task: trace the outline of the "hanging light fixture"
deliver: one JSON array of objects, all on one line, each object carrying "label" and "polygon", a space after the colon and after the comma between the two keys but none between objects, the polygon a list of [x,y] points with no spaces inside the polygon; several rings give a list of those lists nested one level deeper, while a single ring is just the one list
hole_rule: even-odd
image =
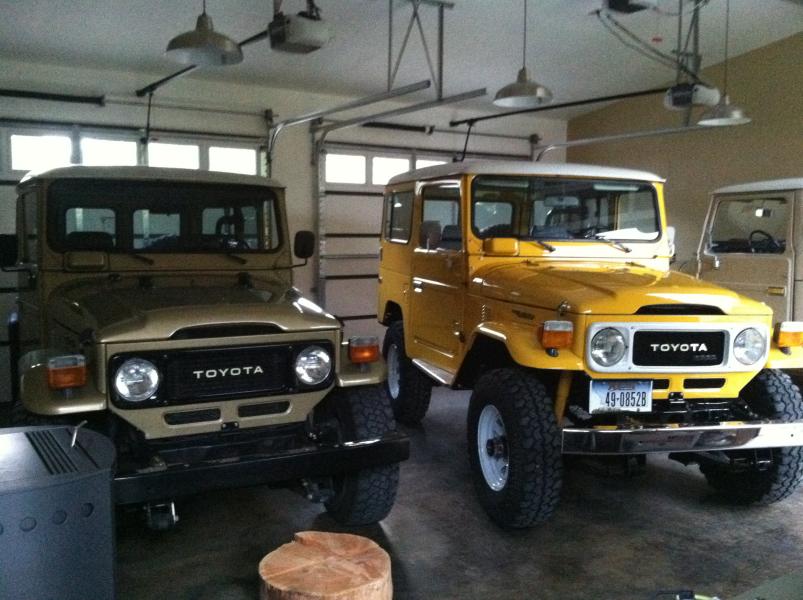
[{"label": "hanging light fixture", "polygon": [[195,29],[181,34],[173,38],[168,44],[165,54],[180,63],[201,66],[222,66],[240,63],[243,59],[242,51],[238,43],[226,36],[214,31],[212,20],[206,13],[206,1],[203,0],[203,13],[198,16]]},{"label": "hanging light fixture", "polygon": [[719,102],[710,109],[703,113],[697,125],[710,126],[724,126],[737,125],[749,123],[752,120],[746,116],[742,108],[737,105],[731,103],[727,92],[728,88],[728,50],[729,28],[729,8],[730,0],[726,0],[726,24],[724,54],[724,70],[723,93]]},{"label": "hanging light fixture", "polygon": [[527,33],[527,0],[524,0],[524,29],[523,44],[522,67],[519,71],[516,81],[501,88],[497,93],[493,101],[494,105],[507,108],[532,108],[549,103],[552,99],[552,92],[546,87],[531,80],[526,65]]}]

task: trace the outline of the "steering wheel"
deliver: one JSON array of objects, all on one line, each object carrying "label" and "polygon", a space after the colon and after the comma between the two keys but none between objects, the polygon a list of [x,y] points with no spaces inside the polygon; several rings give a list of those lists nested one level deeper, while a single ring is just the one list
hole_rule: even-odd
[{"label": "steering wheel", "polygon": [[219,243],[221,248],[225,250],[249,250],[250,248],[245,240],[234,236],[228,236],[219,238]]},{"label": "steering wheel", "polygon": [[[775,252],[781,249],[781,244],[769,233],[761,229],[757,229],[750,232],[748,240],[750,246],[751,252]],[[754,240],[754,236],[760,236],[764,238],[759,240]]]},{"label": "steering wheel", "polygon": [[594,225],[580,230],[578,232],[582,238],[589,239],[595,238],[599,231],[599,227]]}]

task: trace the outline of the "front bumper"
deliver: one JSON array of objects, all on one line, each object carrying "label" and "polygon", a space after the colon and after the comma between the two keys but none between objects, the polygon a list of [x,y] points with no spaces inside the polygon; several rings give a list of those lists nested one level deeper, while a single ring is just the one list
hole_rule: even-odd
[{"label": "front bumper", "polygon": [[566,454],[597,455],[619,455],[676,452],[700,452],[797,446],[803,446],[803,421],[785,422],[768,420],[759,422],[731,422],[708,426],[700,426],[680,424],[670,426],[633,428],[621,427],[586,429],[568,427],[562,430],[562,451]]},{"label": "front bumper", "polygon": [[402,433],[392,432],[376,439],[325,446],[309,446],[272,454],[256,453],[224,458],[212,458],[195,463],[175,465],[126,473],[116,473],[114,484],[115,499],[117,504],[129,504],[170,499],[207,490],[292,481],[302,478],[323,477],[360,470],[364,468],[401,462],[409,457],[409,439]]}]

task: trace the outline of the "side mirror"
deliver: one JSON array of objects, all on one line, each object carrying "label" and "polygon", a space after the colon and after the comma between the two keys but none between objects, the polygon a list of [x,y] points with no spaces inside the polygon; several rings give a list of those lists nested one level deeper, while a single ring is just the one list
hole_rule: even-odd
[{"label": "side mirror", "polygon": [[519,254],[519,241],[515,238],[503,238],[492,237],[483,240],[483,251],[486,255],[495,256],[515,256]]},{"label": "side mirror", "polygon": [[18,239],[16,235],[12,234],[2,234],[0,237],[0,267],[5,268],[9,268],[16,265],[18,258]]},{"label": "side mirror", "polygon": [[315,246],[315,236],[313,232],[305,230],[296,232],[293,247],[295,256],[301,259],[305,260],[309,258],[314,254]]}]

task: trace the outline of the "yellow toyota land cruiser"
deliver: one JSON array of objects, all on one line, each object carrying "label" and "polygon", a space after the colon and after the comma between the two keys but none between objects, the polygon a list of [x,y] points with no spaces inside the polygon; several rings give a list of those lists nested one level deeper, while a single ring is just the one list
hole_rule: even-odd
[{"label": "yellow toyota land cruiser", "polygon": [[736,502],[774,502],[791,494],[803,478],[803,400],[798,389],[781,369],[803,365],[800,327],[774,322],[769,307],[723,288],[668,269],[672,245],[667,232],[662,179],[650,173],[585,165],[488,162],[465,162],[426,168],[392,178],[387,188],[383,220],[378,315],[387,328],[383,349],[388,365],[386,388],[398,421],[413,425],[425,416],[433,384],[472,389],[467,431],[470,463],[481,503],[495,521],[508,527],[526,527],[548,518],[559,500],[563,454],[641,456],[664,452],[684,463],[697,463],[709,482],[719,493]]},{"label": "yellow toyota land cruiser", "polygon": [[[28,177],[18,187],[17,236],[0,236],[2,267],[19,273],[19,300],[9,322],[13,397],[0,402],[13,425],[58,423],[71,428],[83,424],[107,434],[116,444],[115,496],[119,504],[145,503],[150,526],[164,529],[176,521],[173,498],[207,489],[263,483],[290,484],[323,503],[335,518],[347,524],[366,524],[382,519],[393,506],[398,480],[398,462],[408,457],[408,439],[396,432],[389,402],[379,386],[384,376],[377,338],[343,339],[341,323],[294,289],[283,187],[264,178],[144,167],[67,167]],[[295,256],[306,260],[315,249],[312,232],[296,233]]]}]

